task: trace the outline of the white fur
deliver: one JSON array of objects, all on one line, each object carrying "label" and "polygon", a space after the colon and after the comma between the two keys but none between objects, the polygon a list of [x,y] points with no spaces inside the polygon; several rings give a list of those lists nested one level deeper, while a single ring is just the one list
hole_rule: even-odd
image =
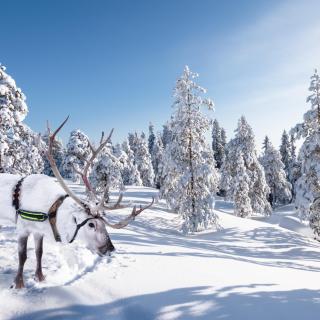
[{"label": "white fur", "polygon": [[[65,194],[64,190],[59,185],[55,178],[52,178],[45,175],[35,174],[26,177],[22,184],[20,196],[20,208],[25,210],[42,212],[47,213],[52,205],[60,196]],[[76,218],[78,224],[88,217],[86,213],[70,198],[66,198],[58,210],[57,217],[57,227],[63,242],[68,242],[71,238],[76,228],[76,224],[74,218]],[[0,174],[0,224],[11,225],[15,225],[15,209],[12,204],[12,198],[14,189],[21,176],[8,174]],[[17,227],[18,235],[31,234],[42,234],[48,239],[54,240],[52,230],[48,220],[41,222],[27,221],[18,216]],[[85,228],[81,228],[77,237],[87,242],[86,232]]]}]

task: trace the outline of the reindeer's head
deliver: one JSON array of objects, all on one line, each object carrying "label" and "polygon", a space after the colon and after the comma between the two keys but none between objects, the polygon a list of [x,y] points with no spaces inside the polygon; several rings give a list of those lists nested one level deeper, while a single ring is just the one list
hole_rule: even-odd
[{"label": "reindeer's head", "polygon": [[144,210],[152,206],[154,199],[152,199],[152,202],[146,206],[138,209],[134,207],[130,215],[119,222],[114,224],[108,222],[106,212],[109,211],[124,208],[121,204],[123,194],[121,193],[116,203],[111,206],[106,206],[105,201],[108,192],[108,188],[105,189],[101,197],[98,197],[91,185],[88,178],[88,174],[90,167],[97,156],[110,140],[113,130],[113,128],[108,137],[104,140],[104,133],[102,133],[99,147],[95,149],[89,140],[89,145],[91,149],[91,155],[90,159],[85,161],[85,166],[83,172],[74,169],[81,177],[86,188],[89,198],[88,202],[84,201],[71,191],[64,181],[58,169],[53,156],[53,146],[56,135],[61,129],[67,121],[69,117],[67,117],[64,121],[52,135],[48,124],[49,147],[48,148],[47,156],[53,172],[64,191],[79,205],[84,212],[81,216],[82,221],[78,221],[75,217],[75,230],[73,235],[69,242],[73,242],[79,232],[87,247],[100,255],[104,255],[111,252],[115,249],[112,243],[106,228],[106,226],[117,229],[123,228],[139,214]]},{"label": "reindeer's head", "polygon": [[81,233],[81,238],[86,244],[89,249],[93,251],[102,256],[111,252],[115,249],[107,231],[105,224],[103,220],[98,218],[93,218],[86,223],[80,231]]}]

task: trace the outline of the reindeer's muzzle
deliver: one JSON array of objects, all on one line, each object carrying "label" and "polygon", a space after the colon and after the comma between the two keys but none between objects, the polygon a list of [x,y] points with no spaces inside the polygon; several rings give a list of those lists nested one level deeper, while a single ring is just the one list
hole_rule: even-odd
[{"label": "reindeer's muzzle", "polygon": [[110,239],[108,239],[107,244],[103,246],[98,249],[98,254],[102,256],[112,252],[116,249],[115,248]]}]

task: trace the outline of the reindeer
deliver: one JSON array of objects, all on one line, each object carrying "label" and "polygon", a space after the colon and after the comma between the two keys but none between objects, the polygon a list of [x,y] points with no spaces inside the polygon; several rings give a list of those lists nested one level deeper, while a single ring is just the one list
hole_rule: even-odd
[{"label": "reindeer", "polygon": [[[0,202],[1,211],[0,216],[1,221],[12,223],[16,222],[18,238],[18,249],[19,267],[12,287],[19,289],[24,288],[23,270],[27,257],[27,243],[29,235],[33,234],[35,244],[36,264],[35,279],[40,282],[45,279],[42,269],[43,240],[44,236],[66,244],[71,243],[76,239],[83,242],[88,248],[102,257],[115,249],[107,231],[106,226],[117,229],[124,228],[142,212],[153,205],[154,199],[147,205],[138,209],[134,206],[131,214],[116,224],[108,222],[106,212],[124,207],[121,203],[123,196],[121,192],[116,204],[109,206],[105,204],[106,189],[100,199],[94,191],[88,179],[88,171],[94,160],[110,140],[113,130],[105,140],[102,134],[99,147],[95,149],[91,143],[92,157],[87,161],[81,176],[89,195],[89,200],[85,201],[81,199],[70,189],[63,179],[53,157],[53,144],[57,134],[67,122],[68,116],[52,134],[48,125],[49,138],[47,156],[53,172],[56,179],[40,174],[33,174],[23,178],[17,175],[5,174],[0,174],[0,192],[2,196]],[[3,195],[12,195],[12,202],[4,199]]]}]

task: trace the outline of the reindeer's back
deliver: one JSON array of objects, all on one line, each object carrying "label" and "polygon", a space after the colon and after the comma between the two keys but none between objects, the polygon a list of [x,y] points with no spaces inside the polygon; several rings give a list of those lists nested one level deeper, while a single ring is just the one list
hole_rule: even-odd
[{"label": "reindeer's back", "polygon": [[[47,212],[50,207],[57,198],[65,193],[55,180],[56,179],[40,174],[34,174],[26,177],[21,187],[20,200],[20,207],[25,210]],[[18,175],[6,174],[0,174],[0,224],[15,223],[15,209],[12,204],[12,199],[13,191],[17,183],[22,177]]]}]

